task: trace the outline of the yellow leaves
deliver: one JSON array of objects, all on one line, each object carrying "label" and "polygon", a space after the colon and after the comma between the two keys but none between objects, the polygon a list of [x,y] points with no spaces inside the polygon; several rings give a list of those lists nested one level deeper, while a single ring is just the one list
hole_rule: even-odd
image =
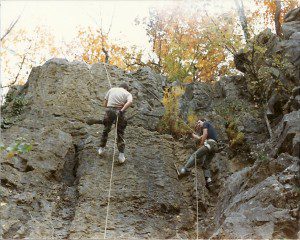
[{"label": "yellow leaves", "polygon": [[56,47],[52,46],[50,48],[50,54],[53,55],[57,55],[58,53],[58,49]]},{"label": "yellow leaves", "polygon": [[193,76],[188,76],[184,78],[183,82],[186,83],[192,83],[193,81]]},{"label": "yellow leaves", "polygon": [[[259,0],[254,0],[255,4],[259,7],[258,8],[252,15],[252,19],[255,20],[259,19],[259,18],[263,17],[266,27],[274,21],[276,10],[276,1],[274,0],[263,0],[265,1]],[[282,24],[283,20],[283,16],[290,10],[295,8],[299,4],[298,0],[281,0],[281,8],[280,21]]]},{"label": "yellow leaves", "polygon": [[84,29],[80,29],[78,32],[78,36],[82,50],[81,59],[90,64],[101,62],[105,62],[107,57],[110,64],[115,65],[121,68],[126,69],[132,69],[135,67],[131,66],[135,58],[137,58],[137,54],[138,54],[136,50],[131,51],[126,47],[118,43],[111,40],[108,35],[99,30],[95,30],[90,27]]},{"label": "yellow leaves", "polygon": [[85,52],[82,56],[82,59],[86,62],[90,61],[89,60],[88,54],[86,53]]},{"label": "yellow leaves", "polygon": [[219,20],[214,20],[220,25],[216,26],[211,21],[200,15],[201,9],[196,9],[184,7],[180,8],[180,14],[177,7],[170,8],[168,12],[153,9],[147,27],[147,33],[153,42],[153,50],[156,54],[162,67],[162,72],[165,73],[170,81],[190,82],[194,80],[209,81],[213,81],[221,74],[225,73],[227,68],[218,66],[228,65],[227,57],[229,52],[225,49],[225,45],[240,46],[241,37],[234,33],[234,25],[232,24],[237,22],[232,14],[227,14],[224,18],[221,15]]},{"label": "yellow leaves", "polygon": [[10,159],[15,156],[15,152],[13,151],[9,152],[8,152],[6,156],[7,159]]},{"label": "yellow leaves", "polygon": [[179,137],[185,134],[189,131],[190,131],[189,127],[183,122],[179,115],[179,101],[180,97],[184,92],[184,88],[182,87],[173,87],[164,92],[164,96],[162,101],[164,105],[165,108],[165,112],[163,117],[158,125],[158,129],[157,129],[159,132],[170,133],[177,137]]},{"label": "yellow leaves", "polygon": [[195,126],[196,121],[197,123],[198,118],[196,114],[194,113],[189,113],[187,117],[188,123],[190,126]]},{"label": "yellow leaves", "polygon": [[39,65],[44,63],[44,59],[50,59],[51,57],[55,57],[59,54],[58,50],[54,45],[54,38],[48,29],[42,26],[39,26],[32,30],[19,29],[15,29],[10,33],[2,44],[1,52],[1,56],[3,60],[1,65],[2,69],[2,76],[4,80],[2,85],[6,86],[12,84],[17,77],[15,84],[21,84],[28,80],[27,79],[33,65],[34,66]]}]

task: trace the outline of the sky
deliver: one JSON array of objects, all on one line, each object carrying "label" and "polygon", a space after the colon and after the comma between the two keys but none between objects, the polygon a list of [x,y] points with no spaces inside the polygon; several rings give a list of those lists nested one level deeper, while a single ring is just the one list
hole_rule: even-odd
[{"label": "sky", "polygon": [[[184,4],[198,4],[202,7],[210,10],[219,12],[226,11],[230,9],[234,10],[234,0],[196,0],[174,1],[147,1],[143,0],[137,1],[129,1],[125,0],[121,1],[87,1],[55,0],[49,1],[37,0],[33,1],[11,0],[1,0],[1,37],[12,22],[20,15],[21,16],[14,30],[21,29],[25,29],[31,32],[38,26],[43,26],[55,37],[54,41],[56,46],[63,42],[69,42],[77,37],[79,27],[85,28],[89,26],[96,27],[101,25],[101,19],[104,31],[107,31],[111,24],[110,38],[123,45],[127,46],[131,46],[135,45],[145,53],[151,53],[151,46],[146,35],[146,31],[142,25],[136,25],[134,20],[137,18],[148,18],[150,7],[162,8],[167,12],[169,7],[179,3]],[[7,78],[1,69],[1,81],[4,86]],[[13,60],[9,60],[13,67],[17,71],[18,67]],[[30,73],[30,70],[25,71]]]},{"label": "sky", "polygon": [[137,17],[143,17],[147,16],[151,6],[166,6],[173,1],[2,1],[1,4],[1,34],[17,16],[22,13],[20,21],[18,23],[18,28],[33,29],[37,25],[43,25],[50,29],[55,36],[57,40],[63,40],[67,42],[76,37],[79,26],[100,26],[102,21],[102,26],[107,31],[112,22],[111,33],[112,38],[118,39],[125,43],[144,47],[147,42],[147,38],[145,30],[140,26],[135,26],[134,19]]},{"label": "sky", "polygon": [[[21,18],[18,23],[17,27],[25,29],[34,29],[36,25],[43,25],[50,29],[58,41],[63,40],[67,42],[76,37],[77,31],[79,26],[100,26],[102,21],[102,27],[108,29],[112,21],[112,26],[110,34],[113,38],[118,39],[122,42],[129,45],[136,45],[140,47],[149,48],[148,40],[144,29],[140,26],[135,26],[134,19],[137,17],[143,18],[148,16],[150,7],[158,7],[167,9],[171,5],[180,1],[83,1],[23,1],[1,0],[1,34],[5,31],[11,22],[21,13]],[[234,4],[234,0],[213,0],[222,4],[222,8],[232,8]]]}]

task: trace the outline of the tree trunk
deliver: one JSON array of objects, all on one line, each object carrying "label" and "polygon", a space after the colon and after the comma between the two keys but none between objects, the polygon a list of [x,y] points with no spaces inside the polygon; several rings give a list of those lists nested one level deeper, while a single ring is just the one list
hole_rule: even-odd
[{"label": "tree trunk", "polygon": [[3,35],[2,37],[1,35],[0,42],[1,42],[6,38],[4,37],[8,37],[7,36],[12,30],[15,26],[19,20],[21,16],[20,14],[17,19],[12,22],[6,31]]},{"label": "tree trunk", "polygon": [[248,30],[248,25],[247,20],[245,14],[244,8],[243,1],[235,0],[235,3],[236,5],[239,18],[243,31],[246,42],[250,39],[250,36]]},{"label": "tree trunk", "polygon": [[281,0],[276,0],[276,4],[275,19],[274,17],[275,25],[276,33],[279,37],[280,36],[282,35],[282,31],[280,19],[281,11]]},{"label": "tree trunk", "polygon": [[109,54],[107,50],[103,47],[102,46],[102,50],[105,55],[105,63],[109,64]]}]

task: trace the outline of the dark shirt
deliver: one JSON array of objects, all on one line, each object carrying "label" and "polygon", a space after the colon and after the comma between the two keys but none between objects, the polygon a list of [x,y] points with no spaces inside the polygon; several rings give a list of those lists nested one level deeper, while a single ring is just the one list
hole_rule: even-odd
[{"label": "dark shirt", "polygon": [[214,128],[210,122],[206,121],[203,124],[203,129],[206,129],[204,128],[208,129],[208,135],[207,139],[212,139],[216,141],[217,141],[217,134]]}]

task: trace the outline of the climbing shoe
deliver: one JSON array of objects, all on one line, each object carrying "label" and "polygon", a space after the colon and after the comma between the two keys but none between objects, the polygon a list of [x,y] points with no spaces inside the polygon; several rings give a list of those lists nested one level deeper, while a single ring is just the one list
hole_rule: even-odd
[{"label": "climbing shoe", "polygon": [[118,158],[120,164],[121,162],[121,164],[125,162],[126,158],[125,160],[125,156],[123,152],[122,154],[120,151]]},{"label": "climbing shoe", "polygon": [[210,178],[206,178],[206,187],[208,188],[212,187],[213,183],[212,184],[212,179],[209,177]]},{"label": "climbing shoe", "polygon": [[104,154],[105,150],[103,147],[101,147],[98,149],[98,153],[100,156]]},{"label": "climbing shoe", "polygon": [[183,168],[180,168],[178,172],[179,172],[179,173],[178,177],[181,178],[188,175],[190,173],[190,169],[189,171],[186,167],[181,167]]}]

